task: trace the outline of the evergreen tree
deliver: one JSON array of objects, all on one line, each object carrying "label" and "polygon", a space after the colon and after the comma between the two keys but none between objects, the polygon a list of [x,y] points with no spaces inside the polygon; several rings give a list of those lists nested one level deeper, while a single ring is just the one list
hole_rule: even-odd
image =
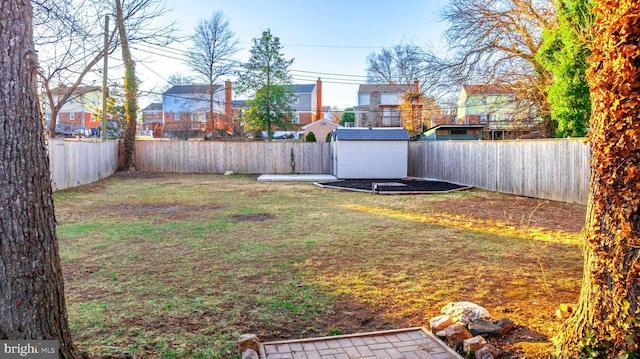
[{"label": "evergreen tree", "polygon": [[296,99],[291,83],[288,67],[292,64],[293,60],[286,60],[283,53],[279,38],[272,35],[268,28],[259,39],[254,38],[251,50],[251,56],[243,72],[239,74],[238,83],[240,91],[250,94],[254,97],[247,101],[247,111],[245,121],[245,131],[253,131],[266,130],[270,141],[273,133],[273,125],[283,129],[290,127],[292,114],[291,105]]},{"label": "evergreen tree", "polygon": [[315,134],[313,132],[309,132],[306,136],[305,138],[305,142],[316,142],[317,140]]},{"label": "evergreen tree", "polygon": [[557,123],[557,129],[555,135],[559,137],[581,137],[586,134],[591,110],[590,93],[586,77],[587,59],[591,52],[587,44],[592,20],[591,10],[593,5],[591,0],[557,0],[558,26],[543,32],[543,44],[536,57],[545,68],[553,73],[554,82],[546,88],[550,111],[551,119]]}]

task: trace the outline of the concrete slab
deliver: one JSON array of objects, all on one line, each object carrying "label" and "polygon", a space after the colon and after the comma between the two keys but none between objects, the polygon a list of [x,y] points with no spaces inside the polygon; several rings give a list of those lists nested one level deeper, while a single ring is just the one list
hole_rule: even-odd
[{"label": "concrete slab", "polygon": [[281,341],[260,344],[261,358],[270,359],[320,358],[369,359],[382,359],[386,358],[403,359],[464,359],[429,331],[424,328],[419,327],[395,330],[328,337]]},{"label": "concrete slab", "polygon": [[338,179],[335,176],[327,174],[263,174],[258,177],[257,182],[303,182],[334,181]]}]

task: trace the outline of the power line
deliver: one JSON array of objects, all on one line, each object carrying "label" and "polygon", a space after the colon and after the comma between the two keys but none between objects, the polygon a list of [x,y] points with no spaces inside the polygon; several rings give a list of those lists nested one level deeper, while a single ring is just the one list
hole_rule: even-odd
[{"label": "power line", "polygon": [[[359,81],[354,79],[366,79],[367,75],[362,75],[346,74],[326,72],[292,69],[288,70],[293,73],[310,74],[312,75],[330,76],[322,78],[322,80],[338,80],[336,81],[326,81],[329,83],[352,84],[360,84],[364,81]],[[153,50],[146,49],[135,46],[132,46],[132,48],[149,54],[185,62],[187,61],[186,55],[174,53],[175,57],[169,54],[160,53]],[[243,68],[246,64],[240,61],[234,60],[223,60],[223,62],[236,64],[238,70]],[[300,77],[304,77],[304,75],[297,75]]]}]

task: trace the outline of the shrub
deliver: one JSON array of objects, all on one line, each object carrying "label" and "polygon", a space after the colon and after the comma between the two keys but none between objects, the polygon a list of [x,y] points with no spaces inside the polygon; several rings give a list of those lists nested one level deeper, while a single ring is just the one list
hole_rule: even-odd
[{"label": "shrub", "polygon": [[313,132],[309,132],[305,137],[305,141],[308,142],[316,142],[316,138],[314,133]]},{"label": "shrub", "polygon": [[325,140],[327,142],[331,142],[332,136],[332,132],[329,132],[326,137]]}]

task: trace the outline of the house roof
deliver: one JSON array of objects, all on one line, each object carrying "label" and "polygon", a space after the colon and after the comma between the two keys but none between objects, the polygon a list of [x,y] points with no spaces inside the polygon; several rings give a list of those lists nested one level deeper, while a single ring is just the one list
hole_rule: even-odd
[{"label": "house roof", "polygon": [[293,93],[301,94],[304,93],[312,93],[315,88],[316,84],[295,84],[293,88]]},{"label": "house roof", "polygon": [[232,100],[232,108],[244,108],[246,105],[246,100]]},{"label": "house roof", "polygon": [[[163,93],[163,95],[174,95],[195,94],[203,94],[208,93],[208,85],[174,85],[168,90]],[[214,85],[214,93],[219,91],[223,87],[220,85]]]},{"label": "house roof", "polygon": [[336,129],[336,140],[357,141],[408,141],[409,138],[408,134],[404,128],[342,128],[340,127]]},{"label": "house roof", "polygon": [[396,93],[403,92],[401,93],[407,92],[411,85],[403,84],[360,84],[358,92],[359,94],[364,93],[380,92],[381,93]]},{"label": "house roof", "polygon": [[495,84],[491,85],[463,85],[462,87],[467,95],[476,94],[484,95],[499,94],[506,94],[513,93],[512,88],[508,85],[504,85]]},{"label": "house roof", "polygon": [[309,127],[314,126],[316,126],[323,122],[331,125],[336,127],[341,127],[340,125],[330,120],[323,118],[318,120],[317,120],[302,127],[303,130],[305,130]]},{"label": "house roof", "polygon": [[440,124],[435,126],[428,129],[425,133],[429,131],[440,129],[453,129],[451,128],[458,129],[482,129],[486,127],[486,125],[480,124]]},{"label": "house roof", "polygon": [[152,103],[150,104],[141,111],[162,111],[162,103]]}]

